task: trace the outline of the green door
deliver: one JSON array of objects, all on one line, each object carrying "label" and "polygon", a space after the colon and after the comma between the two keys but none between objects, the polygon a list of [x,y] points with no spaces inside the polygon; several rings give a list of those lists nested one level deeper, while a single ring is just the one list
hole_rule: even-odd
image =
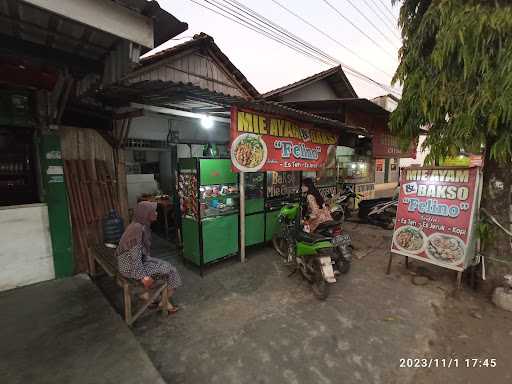
[{"label": "green door", "polygon": [[278,216],[280,211],[278,210],[274,210],[276,211],[271,211],[266,213],[266,224],[265,241],[270,241],[279,228]]},{"label": "green door", "polygon": [[199,238],[199,225],[196,220],[186,217],[182,218],[182,229],[183,251],[183,256],[197,265],[200,265]]},{"label": "green door", "polygon": [[245,245],[249,246],[262,243],[265,241],[264,236],[264,228],[265,230],[264,221],[264,213],[257,213],[245,217]]},{"label": "green door", "polygon": [[390,161],[389,159],[385,159],[384,170],[384,183],[388,183],[389,181],[389,175]]},{"label": "green door", "polygon": [[61,155],[60,138],[57,134],[42,135],[40,143],[41,169],[43,185],[43,198],[48,207],[49,221],[55,272],[56,277],[60,278],[72,275],[74,270],[74,263],[72,251],[72,234],[70,222],[67,195],[67,189],[64,180],[63,167],[63,163]]},{"label": "green door", "polygon": [[213,218],[202,219],[203,243],[203,251],[204,263],[207,263],[231,254],[238,252],[238,215],[230,215],[226,216],[221,216]]}]

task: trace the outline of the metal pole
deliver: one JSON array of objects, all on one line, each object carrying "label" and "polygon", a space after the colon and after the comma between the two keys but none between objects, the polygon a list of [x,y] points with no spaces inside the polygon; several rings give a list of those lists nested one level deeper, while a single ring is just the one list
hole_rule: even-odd
[{"label": "metal pole", "polygon": [[245,263],[245,176],[244,172],[240,172],[239,176],[240,178],[239,182],[240,190],[240,230],[239,228],[240,234],[240,259],[241,263]]}]

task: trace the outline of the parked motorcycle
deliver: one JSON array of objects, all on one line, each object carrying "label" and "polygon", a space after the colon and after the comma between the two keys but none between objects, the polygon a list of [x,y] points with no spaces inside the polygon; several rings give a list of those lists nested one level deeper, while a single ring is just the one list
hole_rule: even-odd
[{"label": "parked motorcycle", "polygon": [[329,202],[331,215],[335,221],[340,221],[342,222],[346,219],[352,217],[352,210],[349,206],[357,199],[361,199],[362,195],[353,191],[353,189],[347,186],[342,192],[333,196],[328,196],[330,203]]},{"label": "parked motorcycle", "polygon": [[350,270],[352,258],[352,244],[350,235],[346,232],[344,230],[342,226],[342,221],[333,220],[333,221],[324,222],[317,227],[314,233],[326,237],[331,238],[331,242],[335,247],[336,256],[334,260],[335,269],[342,274],[346,274]]},{"label": "parked motorcycle", "polygon": [[293,264],[295,268],[292,274],[298,270],[312,285],[313,294],[320,300],[325,300],[329,294],[329,284],[336,282],[332,265],[333,262],[336,258],[336,247],[333,243],[331,237],[323,236],[317,233],[307,233],[301,228],[300,221],[300,204],[294,203],[283,206],[280,211],[278,219],[282,229],[273,237],[273,245],[278,254],[285,259],[287,263]]},{"label": "parked motorcycle", "polygon": [[378,199],[364,200],[359,203],[359,217],[361,221],[380,226],[386,229],[393,229],[395,224],[398,203],[398,199],[388,198],[382,198]]}]

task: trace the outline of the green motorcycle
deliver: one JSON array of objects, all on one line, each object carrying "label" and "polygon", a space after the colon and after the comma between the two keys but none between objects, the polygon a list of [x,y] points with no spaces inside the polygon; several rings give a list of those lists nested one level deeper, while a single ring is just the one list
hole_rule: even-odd
[{"label": "green motorcycle", "polygon": [[321,235],[308,233],[303,231],[300,225],[300,205],[296,203],[286,205],[281,208],[278,219],[281,226],[280,230],[273,238],[273,245],[278,254],[289,264],[291,264],[295,267],[291,275],[299,270],[304,277],[312,284],[312,290],[315,296],[321,300],[325,300],[329,294],[329,284],[336,282],[332,265],[332,261],[335,255],[335,245],[332,244],[332,239]]}]

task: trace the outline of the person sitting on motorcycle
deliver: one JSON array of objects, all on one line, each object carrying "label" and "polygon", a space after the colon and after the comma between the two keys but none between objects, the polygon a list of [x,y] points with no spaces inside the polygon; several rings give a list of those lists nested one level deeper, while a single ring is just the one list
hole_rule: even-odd
[{"label": "person sitting on motorcycle", "polygon": [[319,225],[325,222],[333,220],[328,207],[327,207],[323,198],[316,187],[313,180],[310,177],[303,180],[302,190],[306,195],[306,204],[303,205],[303,215],[306,219],[305,222],[309,227],[309,232],[314,232]]}]

